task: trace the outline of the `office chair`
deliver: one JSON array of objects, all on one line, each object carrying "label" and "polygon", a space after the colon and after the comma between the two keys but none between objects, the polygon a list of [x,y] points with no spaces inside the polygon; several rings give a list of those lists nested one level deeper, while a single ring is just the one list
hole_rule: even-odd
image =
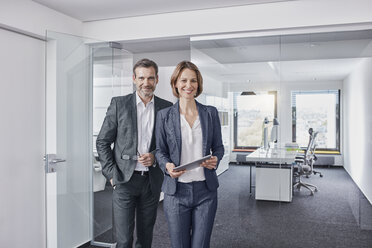
[{"label": "office chair", "polygon": [[[316,146],[316,142],[315,142],[318,132],[316,132],[314,133],[312,128],[310,128],[309,131],[310,136],[309,139],[309,143],[311,139],[313,141],[311,141],[312,143],[311,144],[309,153],[312,154],[313,158],[313,163],[314,161],[314,164],[317,159],[316,155],[315,154]],[[320,177],[323,177],[323,174],[321,172],[314,170],[313,165],[312,166],[312,171],[314,175],[319,174]],[[306,175],[307,178],[309,178],[309,175]]]},{"label": "office chair", "polygon": [[296,169],[298,169],[294,172],[294,176],[298,178],[298,181],[294,184],[294,188],[296,188],[299,190],[303,187],[307,188],[311,192],[311,196],[312,195],[319,190],[317,188],[315,185],[308,183],[303,182],[301,179],[303,176],[308,177],[310,176],[308,175],[319,173],[322,178],[322,174],[319,172],[314,172],[313,167],[314,163],[317,159],[315,155],[316,146],[316,142],[315,142],[318,132],[314,132],[312,128],[310,128],[309,131],[309,142],[307,147],[304,151],[304,155],[296,156],[295,162],[296,164]]}]

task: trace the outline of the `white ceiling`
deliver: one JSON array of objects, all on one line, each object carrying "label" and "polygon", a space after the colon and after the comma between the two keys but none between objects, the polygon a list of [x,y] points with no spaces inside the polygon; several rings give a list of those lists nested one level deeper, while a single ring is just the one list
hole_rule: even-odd
[{"label": "white ceiling", "polygon": [[242,84],[248,82],[252,83],[279,82],[340,81],[344,80],[354,69],[361,59],[367,57],[372,57],[372,31],[356,31],[352,32],[345,32],[299,35],[279,36],[267,37],[196,41],[192,43],[192,58],[208,76],[218,81],[226,83]]},{"label": "white ceiling", "polygon": [[[290,81],[298,82],[305,81],[323,81],[342,80],[351,73],[362,57],[372,57],[372,31],[355,31],[353,32],[346,32],[311,34],[266,37],[207,40],[192,42],[191,47],[192,54],[191,58],[200,68],[203,74],[209,77],[225,83],[267,82]],[[274,2],[281,2],[285,0],[187,0],[105,0],[33,0],[33,1],[83,21],[89,21],[163,13],[253,4],[268,4]],[[169,39],[122,42],[123,48],[132,53],[145,53],[190,50],[189,38],[176,38]]]},{"label": "white ceiling", "polygon": [[296,1],[299,0],[218,0],[138,0],[31,0],[33,1],[70,16],[82,21],[92,21],[117,18],[139,16],[164,13],[185,11],[207,9],[225,7],[238,6],[254,4],[262,4],[275,2]]},{"label": "white ceiling", "polygon": [[191,46],[191,58],[199,67],[203,74],[220,82],[237,84],[249,82],[254,83],[287,81],[288,82],[297,82],[342,81],[351,73],[362,57],[372,57],[372,31],[354,31],[350,32],[324,33],[265,37],[194,41],[190,43],[188,38],[180,38],[149,41],[138,41],[122,42],[123,48],[133,53],[146,53],[189,50]]},{"label": "white ceiling", "polygon": [[351,73],[360,61],[360,58],[347,59],[310,60],[296,61],[266,62],[257,62],[233,64],[225,64],[224,66],[200,65],[199,67],[203,74],[218,81],[233,84],[256,83],[291,82],[307,82],[342,81]]}]

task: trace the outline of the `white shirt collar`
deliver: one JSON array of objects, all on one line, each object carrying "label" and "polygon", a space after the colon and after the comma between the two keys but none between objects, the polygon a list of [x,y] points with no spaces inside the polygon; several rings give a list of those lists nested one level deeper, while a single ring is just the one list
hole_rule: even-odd
[{"label": "white shirt collar", "polygon": [[[137,90],[136,93],[136,103],[137,105],[141,103],[145,106],[144,102],[142,100],[139,96]],[[148,104],[152,103],[153,105],[154,103],[154,96],[153,94],[152,98]]]}]

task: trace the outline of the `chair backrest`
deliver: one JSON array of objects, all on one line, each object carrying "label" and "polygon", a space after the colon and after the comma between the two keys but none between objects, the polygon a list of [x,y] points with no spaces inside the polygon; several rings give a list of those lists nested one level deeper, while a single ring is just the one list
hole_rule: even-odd
[{"label": "chair backrest", "polygon": [[301,156],[297,158],[295,162],[299,163],[300,173],[301,174],[311,174],[313,170],[313,165],[316,159],[317,159],[315,155],[316,145],[316,138],[318,134],[318,132],[314,132],[312,128],[309,128],[309,141],[307,147],[303,150],[304,152],[304,156]]},{"label": "chair backrest", "polygon": [[309,131],[309,141],[308,146],[305,152],[305,164],[311,167],[309,168],[308,172],[310,173],[312,172],[314,163],[316,159],[315,153],[316,147],[316,138],[318,134],[318,132],[314,132],[312,128],[310,128]]},{"label": "chair backrest", "polygon": [[309,128],[308,132],[309,134],[309,141],[307,146],[305,150],[304,149],[304,153],[305,157],[312,151],[315,149],[315,144],[316,146],[315,139],[316,137],[318,132],[314,132],[313,129],[314,128]]},{"label": "chair backrest", "polygon": [[312,131],[309,138],[309,143],[307,148],[307,152],[310,153],[315,153],[316,147],[316,138],[318,134],[318,132],[314,132]]}]

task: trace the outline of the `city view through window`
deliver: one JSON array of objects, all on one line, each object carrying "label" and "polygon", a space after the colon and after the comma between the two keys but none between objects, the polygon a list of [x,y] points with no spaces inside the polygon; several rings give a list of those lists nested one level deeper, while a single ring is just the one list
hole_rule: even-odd
[{"label": "city view through window", "polygon": [[[273,94],[263,93],[262,94],[250,95],[236,95],[234,100],[235,104],[235,116],[237,123],[235,147],[257,147],[261,146],[262,140],[262,133],[263,123],[266,116],[270,121],[272,121],[274,117],[275,107],[275,97]],[[269,130],[271,130],[272,122],[269,125]]]},{"label": "city view through window", "polygon": [[337,141],[338,129],[338,103],[339,99],[338,95],[338,91],[318,91],[314,92],[311,91],[307,92],[292,92],[292,101],[293,117],[295,132],[295,142],[299,144],[300,147],[306,147],[309,140],[309,136],[308,132],[309,128],[313,128],[314,131],[318,132],[317,138],[316,140],[317,148],[326,149],[337,149],[338,147]]}]

